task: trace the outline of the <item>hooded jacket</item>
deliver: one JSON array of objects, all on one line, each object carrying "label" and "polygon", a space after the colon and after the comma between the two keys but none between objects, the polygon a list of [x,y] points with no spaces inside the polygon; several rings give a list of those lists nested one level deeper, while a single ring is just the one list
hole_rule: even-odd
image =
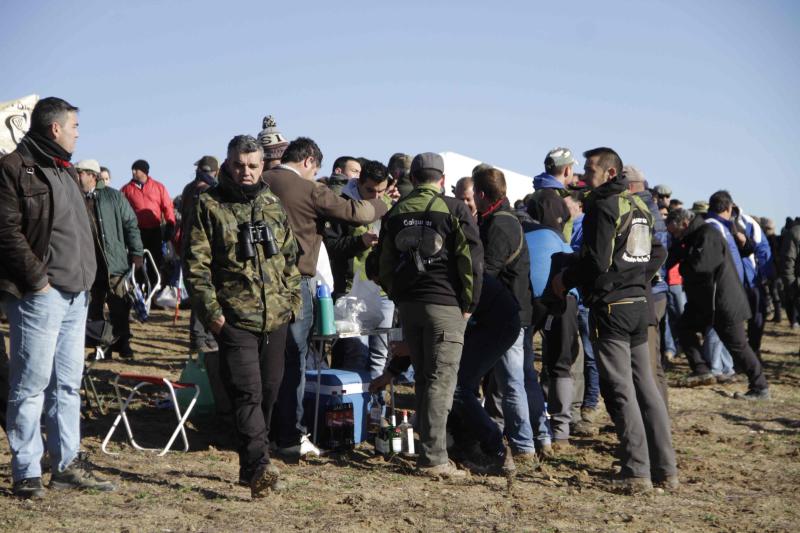
[{"label": "hooded jacket", "polygon": [[107,271],[110,276],[121,276],[130,270],[130,257],[143,255],[143,246],[136,217],[129,203],[120,192],[110,187],[105,186],[102,180],[98,180],[94,195],[94,216],[99,230],[98,237],[100,241]]},{"label": "hooded jacket", "polygon": [[567,193],[564,185],[554,177],[546,173],[543,173],[534,177],[533,182],[535,191],[528,205],[528,213],[534,220],[563,234],[564,227],[570,217],[569,210],[564,200]]},{"label": "hooded jacket", "polygon": [[578,287],[585,304],[589,306],[599,302],[609,304],[623,299],[646,297],[648,280],[646,272],[658,270],[648,263],[658,260],[649,252],[642,255],[629,253],[629,239],[633,226],[649,225],[652,233],[652,215],[642,200],[628,191],[625,183],[614,180],[605,183],[587,195],[584,206],[583,239],[577,260],[564,271],[563,280],[567,288]]}]

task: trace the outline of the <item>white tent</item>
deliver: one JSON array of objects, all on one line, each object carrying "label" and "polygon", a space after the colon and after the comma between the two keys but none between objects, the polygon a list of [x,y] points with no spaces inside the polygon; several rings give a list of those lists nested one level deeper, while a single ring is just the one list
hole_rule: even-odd
[{"label": "white tent", "polygon": [[[441,152],[440,154],[444,159],[446,182],[446,194],[451,195],[451,187],[461,178],[467,176],[471,176],[473,168],[477,165],[484,162],[479,160],[453,152]],[[495,165],[491,165],[502,171],[505,177],[507,186],[507,196],[512,205],[517,200],[523,199],[526,195],[533,192],[533,182],[532,177],[517,173]]]}]

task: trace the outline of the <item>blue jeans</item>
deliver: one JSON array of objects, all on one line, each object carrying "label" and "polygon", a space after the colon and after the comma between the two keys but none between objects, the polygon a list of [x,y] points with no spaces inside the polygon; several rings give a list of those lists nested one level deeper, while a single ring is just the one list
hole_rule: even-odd
[{"label": "blue jeans", "polygon": [[578,327],[584,354],[584,395],[582,407],[587,408],[594,408],[598,405],[600,389],[599,388],[599,376],[596,359],[590,337],[589,320],[589,309],[579,304],[578,311]]},{"label": "blue jeans", "polygon": [[43,450],[40,422],[44,410],[47,446],[53,470],[60,472],[66,469],[78,454],[80,443],[80,389],[84,360],[85,332],[88,303],[88,292],[70,293],[51,287],[44,293],[27,293],[20,299],[8,296],[3,303],[9,320],[11,353],[10,364],[10,386],[8,408],[8,439],[12,454],[12,473],[14,481],[41,476],[41,458]]},{"label": "blue jeans", "polygon": [[499,392],[502,397],[502,404],[504,423],[504,430],[511,446],[515,452],[525,453],[535,451],[525,384],[524,371],[524,351],[523,347],[524,335],[524,329],[520,329],[517,339],[496,364],[494,374],[495,381]]},{"label": "blue jeans", "polygon": [[285,354],[285,366],[283,378],[273,416],[273,428],[277,429],[274,436],[279,447],[289,447],[298,444],[302,436],[308,432],[303,422],[303,400],[305,389],[305,381],[306,359],[308,355],[310,338],[314,321],[314,292],[315,288],[313,278],[303,276],[301,283],[302,306],[299,316],[295,317],[295,321],[289,325]]},{"label": "blue jeans", "polygon": [[533,328],[529,326],[524,328],[524,381],[528,407],[529,416],[535,436],[535,440],[541,445],[550,445],[552,436],[547,416],[546,404],[538,373],[534,365],[535,359],[535,353],[533,349]]},{"label": "blue jeans", "polygon": [[[368,371],[372,380],[378,377],[383,373],[387,361],[388,351],[388,343],[387,334],[380,335],[362,336],[356,339],[342,339],[336,344],[344,344],[343,351],[342,368],[357,371]],[[393,302],[384,296],[381,301],[381,310],[384,318],[378,327],[383,328],[388,328],[392,326],[395,306]]]},{"label": "blue jeans", "polygon": [[[676,354],[680,351],[680,346],[677,339],[678,323],[686,305],[686,296],[684,291],[682,285],[670,285],[667,295],[667,319],[669,322],[669,329],[670,333],[675,332],[672,336],[672,343],[675,350],[673,353]],[[665,341],[665,350],[669,346]]]},{"label": "blue jeans", "polygon": [[734,372],[734,366],[732,357],[713,328],[709,328],[705,336],[705,341],[703,347],[703,355],[709,366],[712,374],[717,375],[726,374],[730,374]]}]

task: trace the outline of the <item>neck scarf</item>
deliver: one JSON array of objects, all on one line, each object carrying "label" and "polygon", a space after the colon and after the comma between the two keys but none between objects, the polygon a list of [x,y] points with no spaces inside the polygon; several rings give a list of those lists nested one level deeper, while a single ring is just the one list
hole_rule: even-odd
[{"label": "neck scarf", "polygon": [[52,139],[40,133],[33,131],[29,131],[25,138],[29,141],[40,151],[54,160],[56,164],[62,167],[67,167],[71,166],[70,161],[72,154],[67,151]]}]

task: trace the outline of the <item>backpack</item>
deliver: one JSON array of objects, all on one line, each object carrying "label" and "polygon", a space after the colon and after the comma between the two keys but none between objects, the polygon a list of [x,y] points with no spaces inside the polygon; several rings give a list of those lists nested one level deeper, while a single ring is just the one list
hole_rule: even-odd
[{"label": "backpack", "polygon": [[649,209],[642,199],[626,190],[619,194],[619,216],[617,220],[617,227],[616,234],[617,238],[625,237],[625,244],[622,259],[628,262],[637,263],[645,263],[649,262],[652,249],[652,232],[654,224],[653,217]]}]

